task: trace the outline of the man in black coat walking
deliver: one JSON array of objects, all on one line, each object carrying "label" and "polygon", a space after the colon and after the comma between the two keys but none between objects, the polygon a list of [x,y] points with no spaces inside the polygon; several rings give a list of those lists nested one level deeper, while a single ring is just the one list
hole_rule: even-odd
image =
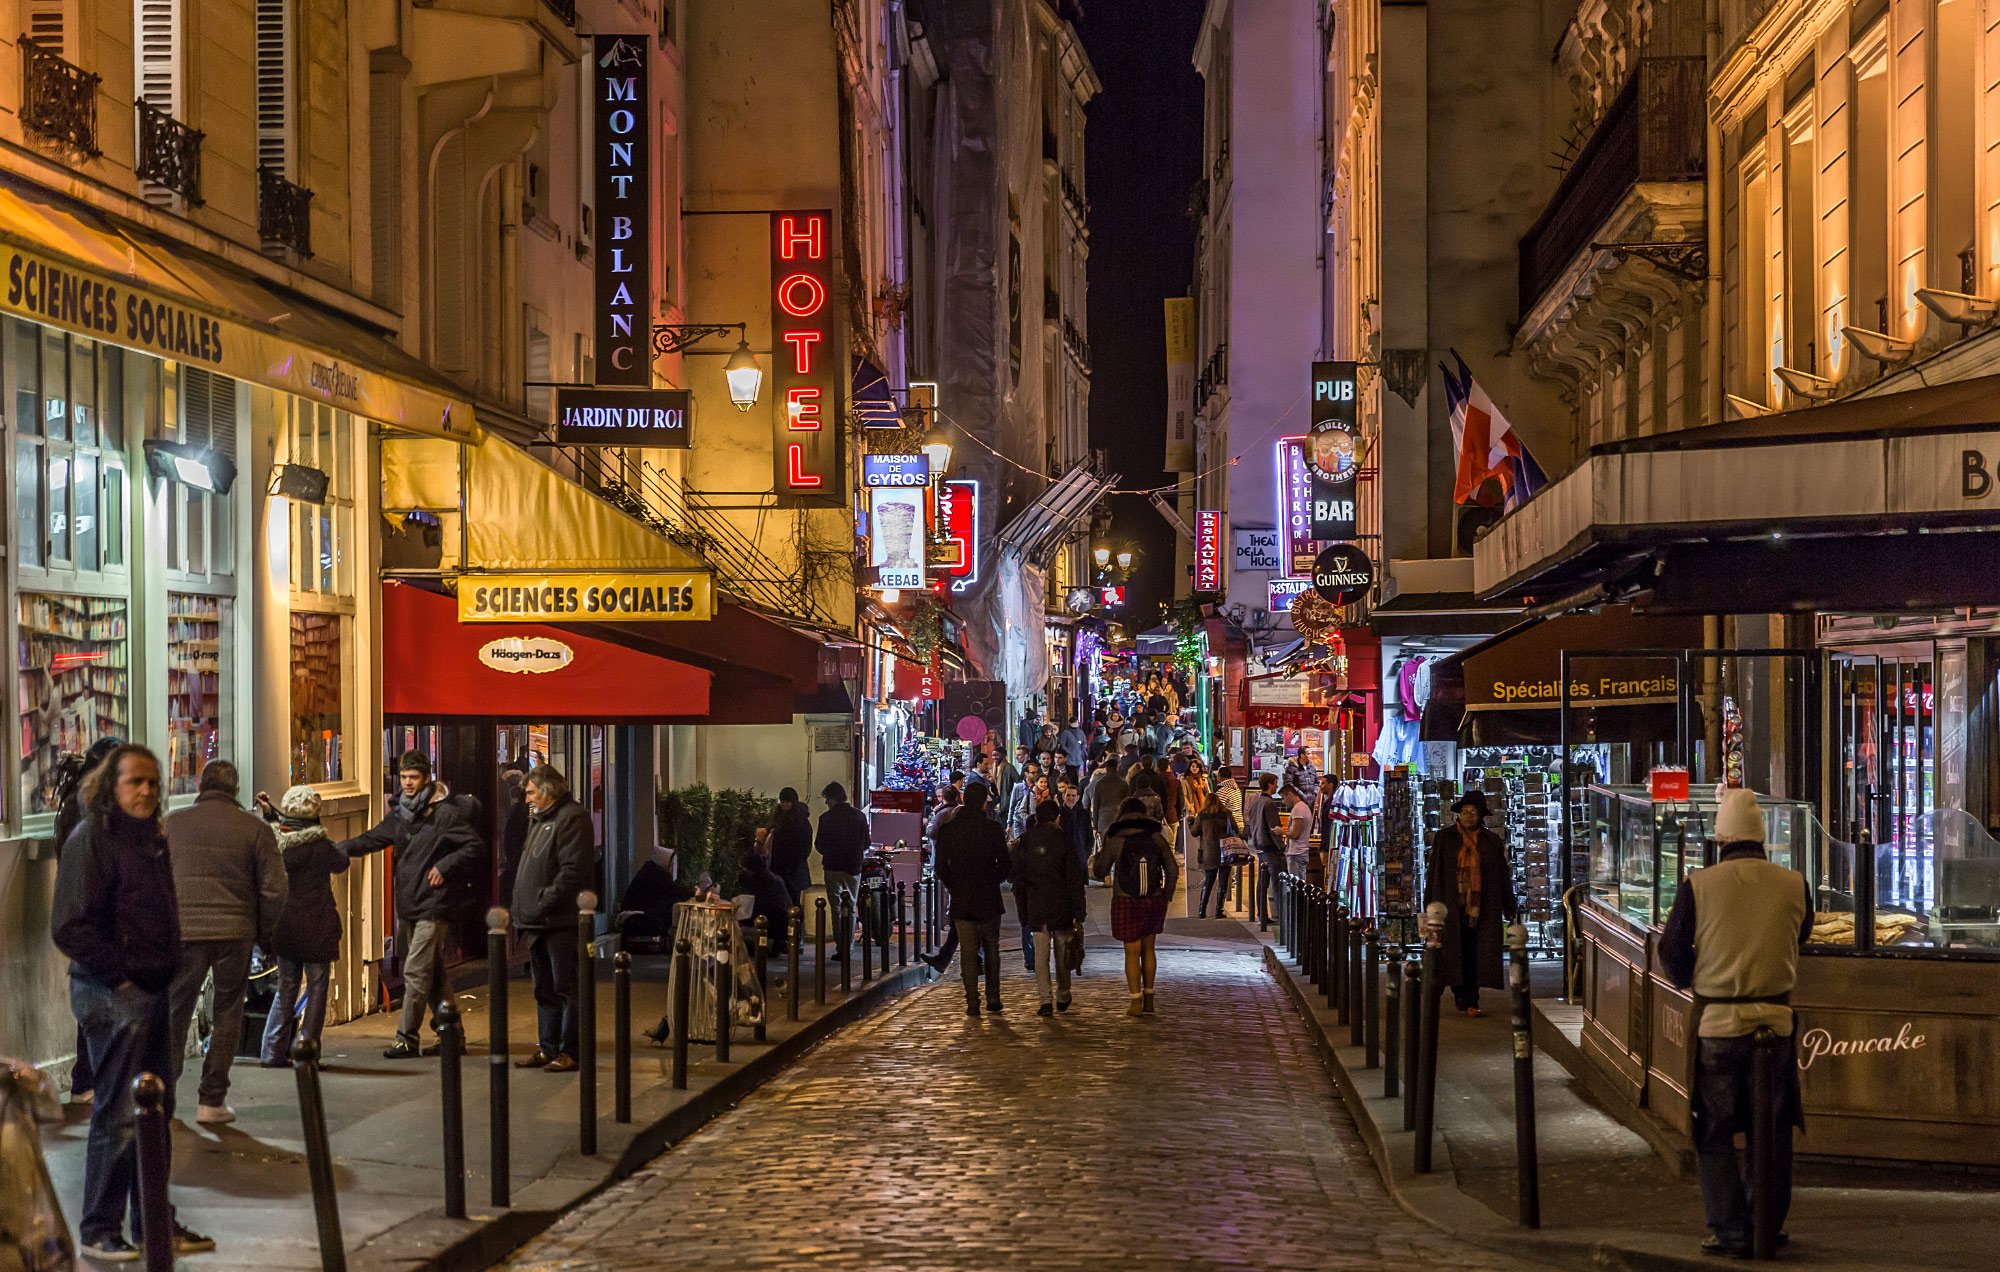
[{"label": "man in black coat walking", "polygon": [[351,859],[395,847],[394,885],[397,925],[397,947],[402,956],[404,989],[396,1043],[382,1053],[386,1059],[408,1059],[420,1056],[419,1033],[427,1006],[449,991],[442,962],[450,944],[452,919],[463,899],[462,890],[484,857],[487,846],[453,802],[447,785],[433,778],[430,760],[424,753],[410,749],[399,760],[400,797],[392,800],[387,815],[374,828],[339,845]]},{"label": "man in black coat walking", "polygon": [[961,972],[965,990],[967,1016],[979,1017],[979,979],[982,966],[986,977],[986,1002],[988,1011],[1003,1011],[999,988],[999,936],[1003,907],[1000,888],[1013,869],[1002,831],[986,815],[987,789],[976,785],[967,789],[962,813],[941,825],[936,835],[935,873],[949,894],[951,918],[961,946]]},{"label": "man in black coat walking", "polygon": [[816,845],[822,859],[822,871],[829,903],[837,915],[842,913],[840,898],[844,897],[847,919],[835,924],[838,941],[835,958],[845,961],[854,931],[852,918],[858,901],[860,876],[866,851],[870,842],[870,829],[866,816],[850,804],[843,786],[836,782],[823,787],[822,794],[827,806],[818,823]]},{"label": "man in black coat walking", "polygon": [[578,1068],[579,1030],[577,991],[579,896],[593,878],[596,857],[591,817],[573,797],[565,776],[551,765],[539,765],[529,774],[524,788],[530,823],[520,859],[516,864],[511,919],[528,943],[530,977],[537,1006],[538,1046],[529,1056],[515,1062],[516,1067],[566,1073]]}]

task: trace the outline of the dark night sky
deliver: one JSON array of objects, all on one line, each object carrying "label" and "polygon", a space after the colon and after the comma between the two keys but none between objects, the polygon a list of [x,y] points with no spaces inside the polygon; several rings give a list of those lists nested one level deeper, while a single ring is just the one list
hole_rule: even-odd
[{"label": "dark night sky", "polygon": [[[1161,485],[1166,412],[1162,301],[1189,292],[1194,254],[1193,222],[1185,215],[1191,189],[1200,172],[1202,139],[1202,83],[1190,60],[1204,5],[1203,0],[1083,0],[1082,39],[1104,88],[1088,109],[1085,177],[1089,204],[1088,323],[1093,365],[1089,430],[1093,446],[1104,448],[1123,489]],[[1114,494],[1112,537],[1139,554],[1124,620],[1135,633],[1158,623],[1158,606],[1186,589],[1173,576],[1173,532],[1144,497]]]}]

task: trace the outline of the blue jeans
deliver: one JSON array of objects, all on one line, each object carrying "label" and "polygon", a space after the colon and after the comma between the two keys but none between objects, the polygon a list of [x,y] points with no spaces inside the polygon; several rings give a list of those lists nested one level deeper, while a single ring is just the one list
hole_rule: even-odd
[{"label": "blue jeans", "polygon": [[71,968],[72,1009],[83,1031],[94,1070],[97,1096],[93,1104],[87,1142],[84,1205],[78,1232],[84,1242],[125,1233],[128,1205],[134,1234],[139,1227],[138,1164],[133,1083],[142,1073],[152,1073],[166,1083],[165,1112],[170,1119],[174,1108],[169,997],[166,991],[149,992],[130,982],[113,990]]},{"label": "blue jeans", "polygon": [[[331,964],[324,962],[305,963],[281,957],[278,961],[278,984],[267,1018],[260,1051],[261,1060],[268,1065],[289,1062],[295,1038],[319,1041],[325,1017]],[[298,1006],[302,990],[304,1001],[302,1009]]]}]

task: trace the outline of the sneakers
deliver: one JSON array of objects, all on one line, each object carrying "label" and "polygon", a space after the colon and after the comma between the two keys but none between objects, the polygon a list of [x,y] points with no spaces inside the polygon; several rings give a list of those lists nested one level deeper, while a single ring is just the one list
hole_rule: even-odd
[{"label": "sneakers", "polygon": [[1711,1235],[1703,1239],[1699,1249],[1704,1256],[1745,1260],[1752,1258],[1752,1251],[1747,1244],[1725,1242],[1718,1237]]},{"label": "sneakers", "polygon": [[1037,1012],[1038,1016],[1045,1018],[1052,1018],[1055,1013],[1055,1009],[1052,1003],[1048,1002],[1043,1002],[1039,1007]]},{"label": "sneakers", "polygon": [[419,1048],[406,1040],[398,1039],[393,1045],[382,1052],[383,1059],[402,1060],[419,1058],[422,1053]]},{"label": "sneakers", "polygon": [[189,1229],[177,1221],[173,1224],[173,1237],[174,1249],[176,1256],[204,1253],[212,1251],[217,1247],[213,1239]]},{"label": "sneakers", "polygon": [[992,1014],[1002,1014],[1004,1011],[1004,1006],[1001,1000],[997,998],[988,998],[986,1005],[986,1010]]},{"label": "sneakers", "polygon": [[238,1119],[233,1109],[225,1105],[216,1105],[202,1104],[197,1107],[196,1123],[207,1125],[222,1125],[232,1123]]},{"label": "sneakers", "polygon": [[138,1247],[126,1241],[121,1235],[112,1234],[100,1238],[83,1240],[79,1252],[89,1260],[105,1263],[137,1262],[142,1256]]},{"label": "sneakers", "polygon": [[968,1000],[965,1009],[965,1013],[968,1017],[976,1019],[981,1016],[981,1012],[979,1004],[977,1000]]}]

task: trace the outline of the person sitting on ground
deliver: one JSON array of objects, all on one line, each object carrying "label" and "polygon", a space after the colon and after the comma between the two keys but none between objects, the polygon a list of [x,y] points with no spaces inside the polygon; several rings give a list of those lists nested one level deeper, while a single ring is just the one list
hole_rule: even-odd
[{"label": "person sitting on ground", "polygon": [[745,868],[741,891],[752,898],[751,914],[743,926],[746,946],[755,956],[755,920],[762,917],[765,921],[769,949],[775,953],[787,949],[790,933],[790,911],[794,901],[785,882],[774,870],[771,858],[773,836],[764,828],[759,828],[745,860]]},{"label": "person sitting on ground", "polygon": [[1144,801],[1129,797],[1119,810],[1119,819],[1107,830],[1102,847],[1092,862],[1092,875],[1110,882],[1113,890],[1112,917],[1113,936],[1124,944],[1129,998],[1128,1015],[1152,1014],[1155,1010],[1156,938],[1163,929],[1166,911],[1178,881],[1179,866],[1159,822],[1149,815]]},{"label": "person sitting on ground", "polygon": [[[1047,1017],[1070,1008],[1071,944],[1078,939],[1086,911],[1083,868],[1060,824],[1063,810],[1051,800],[1038,805],[1030,828],[1013,848],[1012,882],[1025,940],[1033,941],[1034,965],[1040,999],[1039,1015]],[[1055,976],[1054,995],[1051,991],[1051,965]]]},{"label": "person sitting on ground", "polygon": [[343,927],[331,885],[331,876],[348,871],[349,858],[335,846],[320,822],[322,796],[310,785],[293,785],[274,806],[266,793],[260,790],[254,798],[267,821],[271,822],[288,881],[287,895],[270,948],[278,963],[278,985],[267,1016],[259,1056],[263,1067],[289,1067],[295,1040],[319,1042],[325,1017],[331,969],[339,954]]}]

